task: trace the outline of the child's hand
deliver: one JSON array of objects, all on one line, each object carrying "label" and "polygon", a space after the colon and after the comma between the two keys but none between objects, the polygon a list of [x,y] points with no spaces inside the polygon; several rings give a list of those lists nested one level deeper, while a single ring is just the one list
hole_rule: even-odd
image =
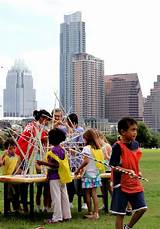
[{"label": "child's hand", "polygon": [[78,169],[74,172],[74,173],[76,177],[79,173],[79,169]]},{"label": "child's hand", "polygon": [[130,178],[131,177],[132,178],[137,177],[137,176],[134,170],[128,170]]},{"label": "child's hand", "polygon": [[75,156],[76,150],[75,150],[71,148],[69,148],[69,153],[73,156]]},{"label": "child's hand", "polygon": [[142,177],[142,173],[140,171],[139,173],[139,177]]}]

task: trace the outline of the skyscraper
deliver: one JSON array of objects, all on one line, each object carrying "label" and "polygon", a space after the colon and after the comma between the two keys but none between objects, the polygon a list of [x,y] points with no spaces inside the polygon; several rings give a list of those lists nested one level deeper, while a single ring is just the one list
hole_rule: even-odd
[{"label": "skyscraper", "polygon": [[157,76],[157,80],[158,81],[154,82],[154,89],[153,87],[150,91],[150,95],[148,96],[147,97],[144,104],[144,121],[152,130],[156,131],[160,131],[160,75]]},{"label": "skyscraper", "polygon": [[68,15],[64,15],[64,21],[65,22],[60,25],[60,100],[66,112],[73,109],[70,107],[72,106],[71,102],[73,91],[72,85],[71,65],[73,55],[79,53],[84,53],[86,50],[86,41],[85,28],[85,24],[86,23],[81,20],[81,12],[77,12]]},{"label": "skyscraper", "polygon": [[25,65],[24,62],[19,60],[15,62],[14,66],[8,72],[6,79],[6,89],[4,89],[3,108],[4,117],[27,117],[32,116],[33,112],[33,110],[35,110],[37,106],[35,91],[35,89],[33,89],[33,80],[31,72],[28,69]]},{"label": "skyscraper", "polygon": [[130,116],[136,119],[137,120],[143,120],[143,98],[138,76],[135,72],[130,74],[125,74],[109,75],[105,76],[105,115],[109,122],[116,122],[121,118],[124,116]]},{"label": "skyscraper", "polygon": [[103,119],[104,117],[105,110],[104,106],[105,104],[104,87],[104,61],[100,59],[86,53],[82,53],[80,54],[76,54],[73,56],[72,63],[72,74],[73,78],[72,83],[73,91],[72,100],[72,105],[73,111],[77,113],[80,117],[84,119],[88,119],[92,118],[97,120],[98,119]]}]

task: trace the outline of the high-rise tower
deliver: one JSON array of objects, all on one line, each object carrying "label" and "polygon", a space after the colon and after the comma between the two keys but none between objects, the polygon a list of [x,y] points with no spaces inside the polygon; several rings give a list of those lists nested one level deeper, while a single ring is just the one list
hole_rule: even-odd
[{"label": "high-rise tower", "polygon": [[70,110],[72,110],[72,104],[71,102],[73,93],[72,82],[71,66],[72,58],[74,54],[83,53],[86,51],[86,41],[85,28],[85,24],[86,23],[81,20],[81,12],[77,12],[68,15],[64,15],[64,21],[65,22],[60,25],[60,100],[66,112]]},{"label": "high-rise tower", "polygon": [[154,82],[154,86],[150,91],[150,95],[148,96],[147,97],[144,104],[144,121],[149,127],[150,128],[154,131],[160,131],[160,75],[157,76],[157,80],[158,81]]},{"label": "high-rise tower", "polygon": [[103,119],[105,111],[104,107],[105,103],[104,86],[104,61],[100,59],[86,53],[82,53],[80,54],[75,54],[72,61],[72,71],[73,79],[72,83],[73,88],[72,103],[73,112],[75,112],[82,118],[86,120],[92,118],[97,120],[98,119]]},{"label": "high-rise tower", "polygon": [[33,110],[35,110],[37,106],[35,93],[36,93],[34,88],[33,90],[33,80],[31,72],[28,69],[22,61],[16,61],[13,67],[8,72],[6,79],[6,89],[4,89],[3,108],[4,117],[27,117],[32,116],[33,112]]},{"label": "high-rise tower", "polygon": [[137,120],[143,120],[143,98],[141,89],[137,73],[133,73],[129,74],[123,74],[109,75],[105,76],[105,113],[106,117],[109,121],[110,122],[116,122],[121,118],[125,116],[130,116],[136,119]]}]

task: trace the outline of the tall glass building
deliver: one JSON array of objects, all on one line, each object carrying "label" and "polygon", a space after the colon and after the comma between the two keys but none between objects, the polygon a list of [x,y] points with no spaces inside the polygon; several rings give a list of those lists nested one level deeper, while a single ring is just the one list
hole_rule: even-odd
[{"label": "tall glass building", "polygon": [[73,87],[72,80],[73,82],[71,71],[71,66],[72,58],[74,54],[82,53],[86,52],[86,39],[85,28],[85,24],[86,23],[81,20],[81,12],[77,12],[68,15],[64,15],[64,21],[65,22],[60,25],[60,100],[63,107],[66,112],[72,111],[72,102],[71,102],[73,94]]},{"label": "tall glass building", "polygon": [[36,96],[36,92],[34,88],[33,90],[33,80],[31,72],[28,69],[25,65],[24,62],[19,60],[15,62],[14,66],[8,72],[6,79],[6,89],[4,89],[3,104],[3,116],[6,117],[29,117],[33,115],[33,109],[34,111],[37,107]]}]

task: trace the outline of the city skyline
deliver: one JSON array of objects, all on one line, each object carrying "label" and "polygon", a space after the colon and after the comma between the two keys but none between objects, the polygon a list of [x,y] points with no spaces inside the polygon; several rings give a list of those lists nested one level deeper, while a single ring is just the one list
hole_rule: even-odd
[{"label": "city skyline", "polygon": [[0,51],[0,65],[4,67],[0,69],[0,87],[5,89],[5,80],[9,69],[17,58],[23,58],[31,71],[33,76],[34,86],[37,92],[38,107],[51,111],[55,104],[54,92],[59,93],[59,41],[60,25],[63,21],[64,14],[68,14],[77,11],[82,11],[82,19],[86,24],[86,52],[104,60],[105,70],[105,75],[112,74],[137,73],[140,81],[142,92],[145,97],[149,94],[157,77],[160,72],[159,57],[159,53],[160,49],[159,40],[160,35],[158,31],[159,15],[158,9],[159,4],[157,0],[147,1],[130,1],[124,0],[120,1],[112,0],[114,1],[101,0],[101,3],[88,0],[37,0],[33,1],[29,0],[0,0],[0,11],[1,17],[0,30],[1,36]]}]

